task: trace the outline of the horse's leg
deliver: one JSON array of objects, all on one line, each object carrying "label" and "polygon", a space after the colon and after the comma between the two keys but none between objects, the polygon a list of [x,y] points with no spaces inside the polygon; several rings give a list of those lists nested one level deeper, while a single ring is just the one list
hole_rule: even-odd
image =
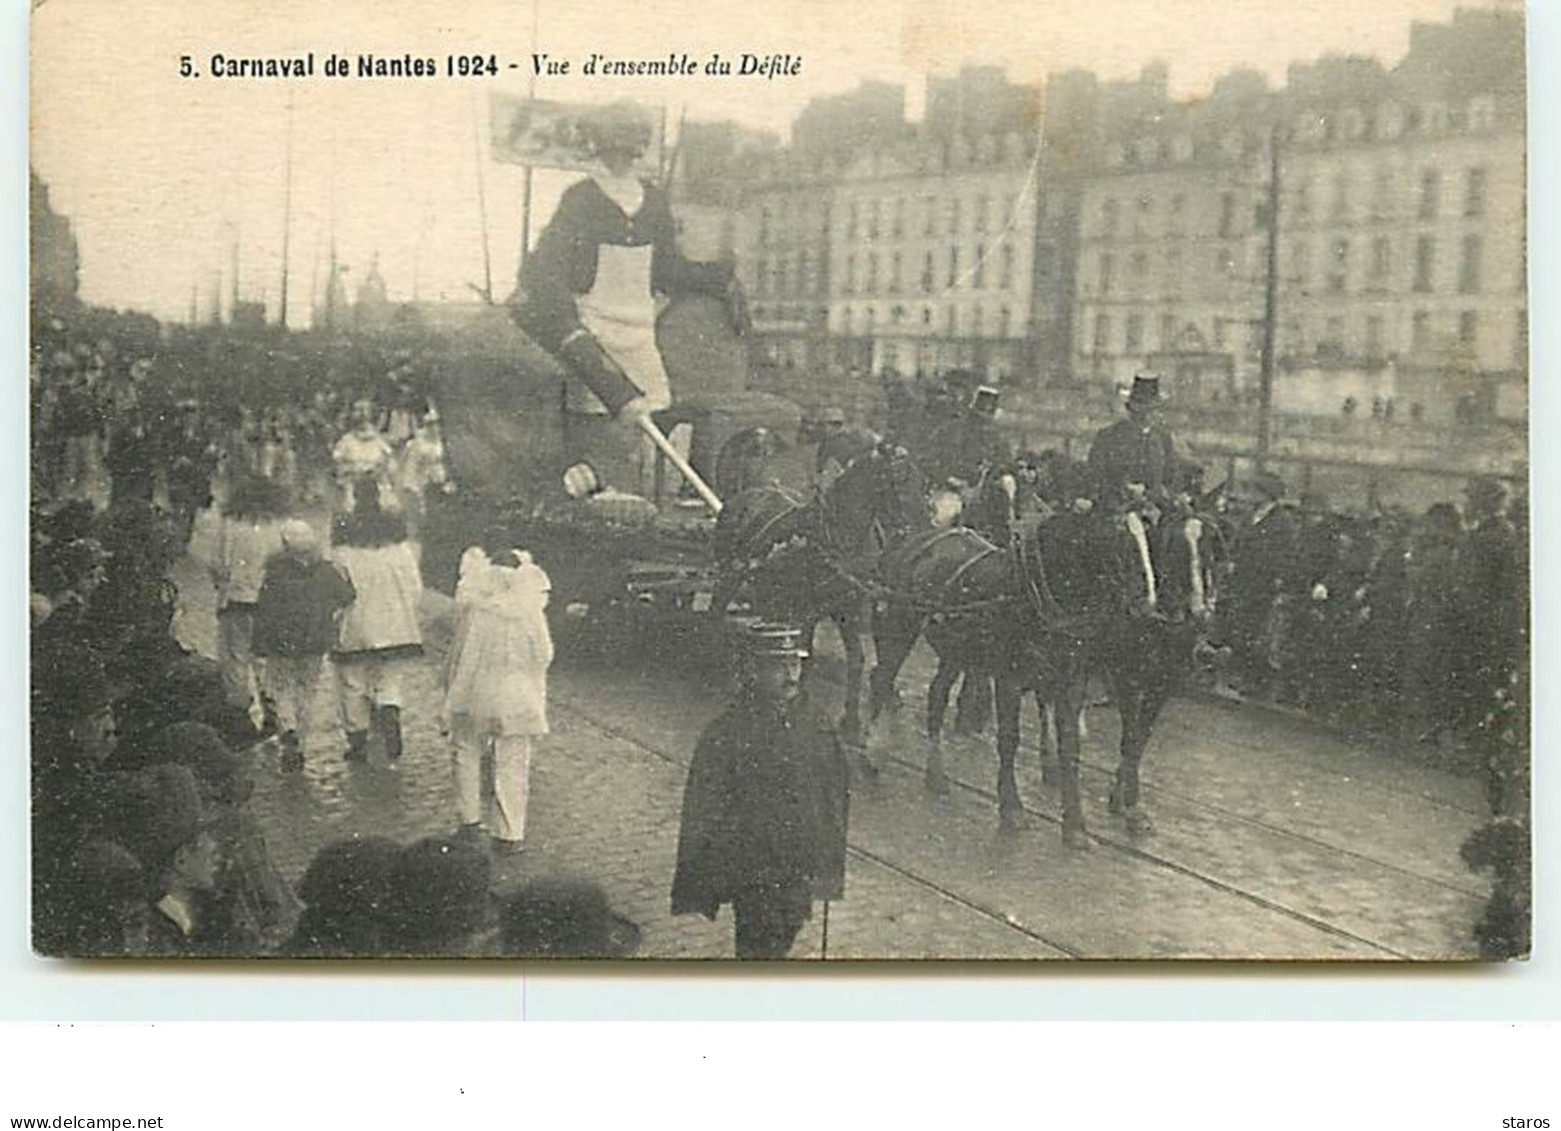
[{"label": "horse's leg", "polygon": [[1023,811],[1015,776],[1015,764],[1019,741],[1020,708],[1023,691],[1021,684],[1010,673],[1002,672],[996,676],[995,700],[997,723],[997,747],[999,759],[998,790],[1000,826],[1007,831],[1015,828]]},{"label": "horse's leg", "polygon": [[1080,792],[1078,715],[1083,695],[1082,683],[1062,681],[1055,702],[1062,802],[1063,837],[1066,848],[1077,850],[1089,849],[1090,844],[1085,825]]},{"label": "horse's leg", "polygon": [[859,746],[865,743],[860,708],[865,658],[861,637],[862,617],[856,610],[841,609],[830,613],[842,639],[845,657],[845,702],[841,725],[842,736],[848,744]]},{"label": "horse's leg", "polygon": [[1120,720],[1119,760],[1109,798],[1108,809],[1114,815],[1121,815],[1132,802],[1129,798],[1130,779],[1134,776],[1128,767],[1134,760],[1134,752],[1140,717],[1141,696],[1140,689],[1132,687],[1129,678],[1113,676],[1110,682],[1112,698],[1116,704]]},{"label": "horse's leg", "polygon": [[924,782],[930,792],[941,795],[948,793],[949,787],[943,763],[941,740],[942,727],[954,679],[960,666],[952,659],[940,653],[936,671],[928,687],[926,711],[926,721],[929,750]]},{"label": "horse's leg", "polygon": [[992,709],[992,675],[979,665],[966,665],[963,681],[958,697],[955,730],[957,734],[976,735],[982,733],[990,722]]},{"label": "horse's leg", "polygon": [[869,719],[875,722],[886,707],[891,706],[896,700],[895,683],[899,672],[914,646],[921,629],[919,617],[913,612],[889,606],[873,617],[875,664],[869,678]]},{"label": "horse's leg", "polygon": [[1055,705],[1041,696],[1036,696],[1036,702],[1039,730],[1038,744],[1042,773],[1042,783],[1046,788],[1055,785],[1058,773],[1057,751],[1055,733]]},{"label": "horse's leg", "polygon": [[1140,771],[1142,760],[1155,725],[1175,686],[1176,671],[1161,662],[1161,656],[1156,655],[1144,674],[1149,683],[1129,694],[1135,703],[1134,725],[1129,729],[1125,713],[1121,756],[1113,798],[1120,801],[1120,812],[1130,833],[1145,834],[1153,831],[1153,822],[1140,805]]}]

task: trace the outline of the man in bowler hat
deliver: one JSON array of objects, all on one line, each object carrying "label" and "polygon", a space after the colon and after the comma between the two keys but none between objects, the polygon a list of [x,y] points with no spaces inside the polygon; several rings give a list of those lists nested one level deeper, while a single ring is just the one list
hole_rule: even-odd
[{"label": "man in bowler hat", "polygon": [[736,956],[740,959],[783,959],[816,900],[836,899],[843,895],[848,801],[848,768],[840,740],[800,689],[804,651],[797,628],[759,624],[745,631],[741,690],[732,706],[706,727],[696,747],[684,794],[677,862],[671,897],[673,914],[698,913],[713,919],[722,904],[731,903],[734,912]]}]

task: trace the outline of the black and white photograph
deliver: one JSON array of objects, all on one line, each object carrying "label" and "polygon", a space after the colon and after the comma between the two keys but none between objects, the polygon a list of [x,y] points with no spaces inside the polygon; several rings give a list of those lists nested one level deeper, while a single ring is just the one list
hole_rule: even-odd
[{"label": "black and white photograph", "polygon": [[1527,45],[1524,7],[1500,0],[1068,0],[563,3],[31,2],[29,397],[30,899],[24,913],[34,955],[52,960],[542,959],[612,972],[654,960],[818,963],[1091,960],[1405,964],[1528,960],[1532,925]]}]

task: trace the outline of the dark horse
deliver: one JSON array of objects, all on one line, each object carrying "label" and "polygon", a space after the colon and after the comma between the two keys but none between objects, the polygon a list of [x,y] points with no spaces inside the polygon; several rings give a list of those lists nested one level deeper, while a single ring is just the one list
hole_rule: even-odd
[{"label": "dark horse", "polygon": [[860,703],[864,666],[862,638],[869,628],[878,561],[883,549],[925,523],[927,485],[903,448],[867,440],[834,482],[810,498],[774,484],[746,490],[725,502],[715,532],[715,553],[719,577],[711,611],[723,617],[734,601],[746,601],[759,615],[788,621],[804,629],[804,640],[811,641],[819,621],[827,616],[838,628],[846,655],[846,695],[842,729],[849,741],[859,741],[861,733]]},{"label": "dark horse", "polygon": [[1042,521],[1021,522],[1010,546],[1002,549],[969,530],[947,530],[912,538],[884,557],[880,573],[898,596],[885,604],[877,621],[878,666],[872,676],[873,717],[892,696],[894,677],[921,633],[939,656],[940,675],[929,690],[928,721],[933,744],[926,771],[930,789],[946,788],[936,732],[949,693],[941,674],[964,668],[989,669],[996,679],[999,814],[1007,827],[1023,812],[1014,774],[1022,696],[1030,691],[1042,709],[1051,706],[1057,732],[1058,766],[1044,766],[1046,780],[1061,779],[1064,843],[1080,849],[1088,845],[1078,780],[1079,722],[1090,674],[1098,669],[1107,677],[1123,716],[1122,755],[1111,804],[1137,832],[1150,827],[1139,807],[1138,765],[1155,718],[1190,661],[1198,623],[1212,601],[1213,574],[1200,551],[1213,526],[1187,518],[1170,521],[1156,542],[1158,569],[1150,565],[1150,535],[1117,517],[1071,511]]}]

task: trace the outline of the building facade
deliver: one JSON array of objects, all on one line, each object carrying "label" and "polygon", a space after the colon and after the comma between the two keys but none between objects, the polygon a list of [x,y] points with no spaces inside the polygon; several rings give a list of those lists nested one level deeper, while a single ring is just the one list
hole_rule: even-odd
[{"label": "building facade", "polygon": [[1079,265],[1073,293],[1074,366],[1081,379],[1122,384],[1144,368],[1169,373],[1183,397],[1250,402],[1256,398],[1261,368],[1270,250],[1276,257],[1275,404],[1282,412],[1325,413],[1367,404],[1435,419],[1467,419],[1492,414],[1526,378],[1527,337],[1522,18],[1506,13],[1460,12],[1450,25],[1416,25],[1407,57],[1390,72],[1371,60],[1329,59],[1291,69],[1285,90],[1269,93],[1258,76],[1232,74],[1205,101],[1102,111],[1101,146],[1079,194]]}]

